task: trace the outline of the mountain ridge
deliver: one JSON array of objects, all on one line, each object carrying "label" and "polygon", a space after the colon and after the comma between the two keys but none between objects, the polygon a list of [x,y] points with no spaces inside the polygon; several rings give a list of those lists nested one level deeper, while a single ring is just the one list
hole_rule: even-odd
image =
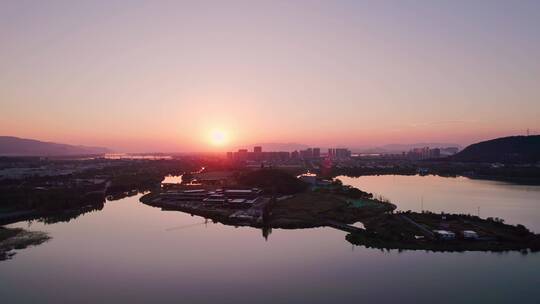
[{"label": "mountain ridge", "polygon": [[0,136],[0,156],[64,156],[87,155],[96,155],[111,152],[108,148],[77,145],[73,145],[51,142],[42,141],[33,139],[22,138],[11,136]]},{"label": "mountain ridge", "polygon": [[462,151],[451,157],[451,160],[467,162],[490,162],[513,163],[534,163],[540,161],[540,135],[533,135],[529,136],[516,136],[502,137],[473,144],[467,147]]}]

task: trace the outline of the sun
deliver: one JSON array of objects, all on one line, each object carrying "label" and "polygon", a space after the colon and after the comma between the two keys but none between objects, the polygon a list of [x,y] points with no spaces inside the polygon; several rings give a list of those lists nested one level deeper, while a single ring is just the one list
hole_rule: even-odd
[{"label": "sun", "polygon": [[219,146],[223,145],[227,142],[227,138],[226,133],[222,130],[216,129],[211,132],[210,140],[213,145]]}]

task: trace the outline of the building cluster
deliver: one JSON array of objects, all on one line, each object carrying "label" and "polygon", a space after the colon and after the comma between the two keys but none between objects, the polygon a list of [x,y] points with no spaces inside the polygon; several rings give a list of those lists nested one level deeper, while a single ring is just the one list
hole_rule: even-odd
[{"label": "building cluster", "polygon": [[389,160],[416,160],[433,159],[447,157],[455,154],[460,151],[458,147],[431,148],[429,147],[418,148],[412,149],[407,152],[393,153],[380,153],[364,154],[358,155],[363,159],[371,159],[376,160],[380,159]]},{"label": "building cluster", "polygon": [[318,159],[321,157],[321,153],[320,148],[308,148],[308,149],[297,151],[293,151],[291,154],[291,158],[294,159],[298,159],[309,160]]},{"label": "building cluster", "polygon": [[236,152],[227,152],[227,159],[234,161],[278,161],[301,160],[319,160],[326,156],[327,158],[339,160],[348,159],[351,157],[351,151],[345,148],[332,148],[328,149],[328,154],[323,155],[320,148],[308,148],[304,150],[290,152],[282,151],[277,152],[273,151],[269,152],[263,152],[261,146],[255,146],[252,151],[248,151],[248,149],[240,149]]},{"label": "building cluster", "polygon": [[456,147],[438,148],[423,147],[421,148],[415,148],[406,153],[406,157],[409,159],[417,159],[421,160],[428,159],[434,159],[448,156],[456,154],[460,150]]},{"label": "building cluster", "polygon": [[203,189],[179,190],[168,190],[160,193],[160,198],[170,201],[185,202],[199,202],[205,205],[215,205],[224,207],[243,208],[252,206],[260,197],[262,190],[257,188],[243,189],[223,189],[218,189],[213,190]]},{"label": "building cluster", "polygon": [[349,149],[343,148],[331,148],[329,149],[328,150],[328,158],[333,159],[341,160],[348,159],[350,158],[352,153],[351,152]]},{"label": "building cluster", "polygon": [[428,147],[425,147],[421,148],[415,148],[411,150],[407,153],[407,158],[412,159],[421,159],[419,160],[427,159],[440,158],[441,156],[441,150],[438,148],[434,148],[432,149]]},{"label": "building cluster", "polygon": [[[454,232],[447,230],[433,230],[433,232],[436,238],[440,240],[453,240],[456,238],[456,234]],[[478,233],[472,230],[465,230],[460,232],[463,239],[465,239],[474,240],[479,239]]]},{"label": "building cluster", "polygon": [[236,152],[227,152],[227,159],[234,161],[284,161],[289,160],[291,156],[289,152],[273,152],[275,151],[269,152],[263,152],[261,146],[255,146],[252,152],[247,149],[240,149]]}]

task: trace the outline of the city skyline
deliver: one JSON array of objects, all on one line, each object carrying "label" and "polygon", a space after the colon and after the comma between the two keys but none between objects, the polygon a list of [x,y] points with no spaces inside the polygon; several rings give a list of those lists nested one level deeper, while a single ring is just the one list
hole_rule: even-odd
[{"label": "city skyline", "polygon": [[0,30],[0,96],[3,118],[0,122],[0,134],[78,145],[102,146],[123,152],[160,152],[226,151],[234,147],[263,142],[296,142],[316,146],[370,147],[396,143],[439,142],[457,143],[463,146],[492,138],[525,134],[528,128],[535,134],[540,131],[540,93],[536,82],[540,77],[540,4],[535,1],[523,1],[517,4],[504,1],[452,2],[285,2],[169,3],[106,1],[79,2],[61,1],[33,3],[7,1],[0,4],[3,25]]}]

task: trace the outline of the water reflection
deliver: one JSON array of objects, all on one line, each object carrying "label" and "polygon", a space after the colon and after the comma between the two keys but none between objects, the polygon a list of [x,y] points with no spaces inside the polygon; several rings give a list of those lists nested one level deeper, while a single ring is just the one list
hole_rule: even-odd
[{"label": "water reflection", "polygon": [[51,224],[61,222],[69,222],[72,220],[76,219],[80,216],[88,213],[100,211],[104,208],[104,201],[96,202],[96,203],[75,208],[45,215],[37,219],[36,221],[41,222],[45,224]]},{"label": "water reflection", "polygon": [[[4,303],[25,302],[100,302],[231,303],[235,302],[274,303],[338,303],[342,302],[411,303],[453,303],[512,302],[519,298],[521,303],[534,303],[540,296],[539,284],[540,254],[522,256],[519,252],[501,253],[469,252],[463,253],[429,253],[417,251],[378,250],[352,246],[344,239],[347,233],[330,228],[289,230],[277,229],[263,231],[247,227],[233,227],[207,221],[200,217],[174,211],[164,211],[139,203],[139,195],[106,204],[100,212],[83,213],[75,220],[50,224],[35,222],[32,228],[48,232],[54,238],[45,244],[21,251],[14,259],[0,263],[0,293]],[[418,205],[417,190],[406,180],[403,186],[389,178],[387,184],[381,183],[381,193],[400,204]],[[431,184],[427,179],[422,187],[426,194],[442,192],[447,196],[458,186]],[[528,208],[529,200],[522,201],[517,198],[530,196],[513,192],[505,194],[495,190],[498,196],[514,198],[510,205],[513,209]],[[487,184],[471,194],[487,196],[493,202],[491,185]],[[438,204],[431,194],[426,196],[426,207],[434,207],[452,203],[445,200]],[[396,187],[405,195],[408,187],[412,192],[404,200],[395,196]],[[379,184],[359,180],[364,189],[374,191],[370,186]],[[531,212],[530,216],[540,223],[538,213]],[[272,237],[265,241],[260,235],[267,236],[272,232]],[[25,227],[25,222],[9,226]]]},{"label": "water reflection", "polygon": [[261,228],[263,238],[266,240],[268,240],[269,235],[272,233],[272,227],[269,227],[265,226]]}]

